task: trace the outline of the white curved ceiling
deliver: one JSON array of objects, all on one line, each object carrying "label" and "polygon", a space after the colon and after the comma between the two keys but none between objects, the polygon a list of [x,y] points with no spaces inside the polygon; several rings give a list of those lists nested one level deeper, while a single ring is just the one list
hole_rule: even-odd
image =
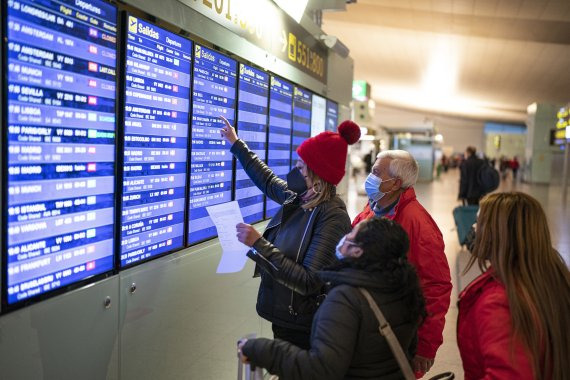
[{"label": "white curved ceiling", "polygon": [[488,120],[525,121],[527,106],[534,102],[566,104],[570,99],[570,0],[358,0],[358,4],[348,4],[346,12],[324,12],[322,29],[327,33],[339,37],[350,49],[350,54],[355,62],[355,79],[366,79],[372,86],[372,97],[380,104]]}]

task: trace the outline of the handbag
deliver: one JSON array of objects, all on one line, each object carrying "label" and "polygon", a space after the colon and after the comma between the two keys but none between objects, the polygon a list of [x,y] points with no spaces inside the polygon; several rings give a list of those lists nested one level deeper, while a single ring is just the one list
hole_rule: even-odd
[{"label": "handbag", "polygon": [[[359,290],[364,296],[368,302],[370,307],[374,313],[379,323],[379,332],[386,339],[391,350],[398,363],[403,374],[406,380],[414,380],[416,379],[415,375],[405,354],[390,325],[382,313],[380,309],[370,294],[366,289],[359,287]],[[431,380],[451,380],[455,378],[454,372],[445,372],[428,379]]]}]

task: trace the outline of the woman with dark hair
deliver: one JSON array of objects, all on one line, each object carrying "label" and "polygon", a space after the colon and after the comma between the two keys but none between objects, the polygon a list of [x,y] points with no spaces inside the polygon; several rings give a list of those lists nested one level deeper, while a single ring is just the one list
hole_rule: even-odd
[{"label": "woman with dark hair", "polygon": [[475,280],[459,295],[458,338],[457,339],[465,373],[465,379],[570,379],[570,273],[559,253],[553,248],[545,213],[537,200],[522,192],[489,194],[481,201],[472,256],[467,266],[466,272],[476,263],[484,273]]},{"label": "woman with dark hair", "polygon": [[259,315],[271,322],[274,336],[305,348],[309,347],[311,321],[323,296],[323,285],[315,272],[335,263],[334,250],[336,242],[352,228],[344,203],[336,194],[336,186],[344,176],[348,145],[357,142],[360,136],[360,129],[353,121],[345,121],[338,126],[338,133],[327,131],[305,140],[297,149],[299,160],[287,176],[287,182],[281,179],[239,139],[233,127],[222,117],[225,124],[220,133],[231,145],[231,151],[240,162],[248,176],[267,197],[282,205],[280,209],[267,226],[262,236],[250,224],[240,223],[237,227],[238,240],[251,248],[247,256],[256,262],[256,275],[262,275],[256,307]]},{"label": "woman with dark hair", "polygon": [[336,254],[341,262],[331,270],[319,272],[319,276],[332,288],[314,317],[309,350],[303,349],[285,341],[260,338],[240,341],[238,346],[242,354],[242,360],[264,368],[283,379],[399,379],[404,377],[386,339],[379,333],[379,323],[369,304],[358,288],[367,289],[391,326],[408,360],[414,358],[417,341],[417,327],[425,314],[424,303],[416,273],[405,257],[409,246],[407,234],[397,222],[382,218],[374,217],[360,223],[337,244]]}]

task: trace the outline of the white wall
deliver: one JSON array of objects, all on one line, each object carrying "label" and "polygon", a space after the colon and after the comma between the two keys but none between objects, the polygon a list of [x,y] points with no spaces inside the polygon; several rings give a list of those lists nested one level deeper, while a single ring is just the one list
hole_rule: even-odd
[{"label": "white wall", "polygon": [[[496,133],[486,134],[486,148],[485,152],[489,158],[498,158],[503,156],[510,158],[517,156],[520,162],[525,156],[525,149],[527,134],[509,134],[505,133],[501,134]],[[500,146],[498,150],[494,143],[494,139],[498,136],[500,137]]]},{"label": "white wall", "polygon": [[454,152],[463,152],[468,145],[473,145],[479,150],[484,150],[484,121],[437,115],[419,111],[414,111],[379,105],[377,104],[374,123],[376,127],[389,129],[428,130],[432,130],[443,135],[443,146],[452,147]]},{"label": "white wall", "polygon": [[484,122],[462,119],[453,119],[445,117],[443,120],[437,120],[435,124],[438,133],[442,134],[444,140],[443,145],[453,147],[453,152],[460,153],[465,151],[466,147],[470,145],[476,147],[477,151],[484,151],[485,146],[484,131]]}]

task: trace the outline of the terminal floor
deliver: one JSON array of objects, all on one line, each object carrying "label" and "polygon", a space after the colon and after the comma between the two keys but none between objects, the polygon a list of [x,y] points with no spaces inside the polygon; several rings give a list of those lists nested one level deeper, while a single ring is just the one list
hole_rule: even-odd
[{"label": "terminal floor", "polygon": [[[244,271],[231,275],[216,276],[215,281],[208,277],[208,286],[189,286],[192,292],[183,294],[192,302],[180,302],[177,311],[168,316],[156,313],[158,317],[148,319],[129,329],[128,334],[123,333],[125,342],[136,342],[136,344],[125,344],[121,368],[122,378],[143,379],[177,379],[181,378],[196,379],[236,379],[237,365],[235,342],[242,335],[255,330],[260,336],[272,337],[271,328],[268,322],[255,315],[255,301],[260,280],[251,278],[254,263],[250,262]],[[452,214],[452,210],[460,203],[456,200],[459,180],[457,170],[451,170],[430,183],[419,183],[415,189],[420,201],[432,215],[443,234],[454,287],[444,333],[444,342],[438,351],[434,367],[428,375],[450,370],[455,372],[458,379],[464,378],[456,341],[457,293],[479,274],[475,269],[464,275],[460,275],[470,255],[458,245]],[[561,206],[561,186],[532,185],[515,183],[509,178],[501,184],[501,191],[519,190],[530,193],[540,201],[547,213],[555,247],[570,265],[570,220],[569,205]],[[364,177],[350,180],[348,205],[349,212],[352,218],[362,209],[366,201],[365,197],[358,194],[356,183],[363,184]],[[198,284],[206,275],[201,272],[215,271],[215,263],[208,262],[208,269],[192,273],[193,279]]]}]

